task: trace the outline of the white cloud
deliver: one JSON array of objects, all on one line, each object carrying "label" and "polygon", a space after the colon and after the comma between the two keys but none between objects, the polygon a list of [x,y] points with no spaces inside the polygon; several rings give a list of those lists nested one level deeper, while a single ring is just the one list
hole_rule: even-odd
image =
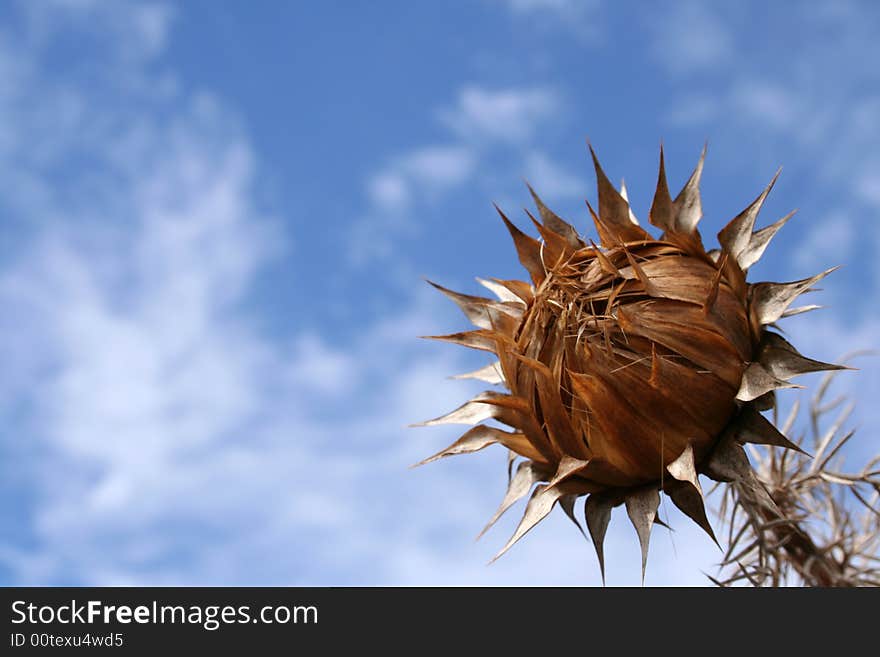
[{"label": "white cloud", "polygon": [[[131,189],[120,190],[135,216],[129,236],[99,236],[113,255],[69,238],[65,227],[52,229],[22,265],[4,273],[3,297],[13,315],[32,318],[25,330],[38,357],[50,359],[52,370],[39,381],[39,394],[8,381],[4,386],[34,403],[42,465],[29,464],[43,503],[33,517],[33,529],[46,558],[40,561],[46,572],[29,574],[36,582],[91,577],[91,555],[118,549],[118,559],[106,559],[108,567],[124,569],[123,563],[152,542],[158,543],[141,558],[156,559],[175,542],[174,536],[157,540],[162,528],[174,515],[215,525],[224,509],[204,507],[208,492],[199,492],[199,483],[216,487],[229,455],[219,446],[243,433],[262,410],[260,373],[276,369],[264,347],[231,312],[240,299],[254,266],[268,252],[259,232],[249,230],[255,215],[245,200],[252,170],[241,154],[241,145],[232,142],[219,161],[193,144],[176,143],[173,138],[163,142],[164,166]],[[199,459],[199,468],[186,465],[190,457]]]},{"label": "white cloud", "polygon": [[824,218],[820,223],[814,223],[800,239],[799,244],[793,249],[795,267],[798,271],[817,272],[832,266],[849,261],[855,247],[857,235],[852,217],[840,211]]},{"label": "white cloud", "polygon": [[540,176],[562,196],[572,194],[573,181],[545,157],[533,154],[529,141],[540,125],[558,114],[561,105],[558,94],[547,88],[514,88],[491,90],[471,85],[461,88],[456,105],[438,112],[441,121],[452,133],[450,143],[416,146],[411,150],[389,158],[388,163],[367,179],[365,186],[368,205],[363,215],[353,223],[349,231],[348,263],[357,267],[376,260],[389,259],[396,240],[412,236],[416,224],[410,219],[414,204],[436,203],[444,195],[479,176],[480,165],[493,157],[500,149],[514,147],[517,155],[526,160],[517,173]]},{"label": "white cloud", "polygon": [[736,52],[734,48],[733,36],[713,6],[706,3],[689,0],[679,0],[656,6],[653,11],[645,13],[644,17],[654,35],[652,47],[657,60],[669,71],[678,75],[704,71],[712,71],[726,66],[733,62]]},{"label": "white cloud", "polygon": [[871,163],[865,165],[860,173],[855,176],[855,186],[858,196],[863,200],[871,205],[876,209],[880,209],[880,163]]},{"label": "white cloud", "polygon": [[[675,102],[668,118],[675,124],[697,124],[720,119],[744,126],[764,137],[787,140],[817,163],[818,176],[858,184],[852,173],[864,168],[874,157],[880,138],[876,117],[880,100],[876,93],[877,71],[863,63],[876,60],[879,48],[870,28],[875,10],[864,4],[820,3],[806,14],[797,34],[783,34],[779,40],[762,38],[751,29],[749,12],[764,11],[755,4],[729,5],[697,3],[686,0],[649,16],[653,41],[652,48],[667,66],[672,80],[671,99],[680,93],[685,99]],[[679,32],[689,32],[714,44],[706,47],[718,53],[700,58],[681,58],[707,62],[712,76],[681,78],[675,63],[676,42],[689,43],[679,38]],[[773,31],[782,14],[767,15],[765,28]],[[799,46],[807,41],[812,45],[807,50]]]},{"label": "white cloud", "polygon": [[308,392],[309,396],[339,396],[364,383],[359,378],[362,374],[361,369],[352,354],[328,344],[317,335],[305,334],[297,337],[294,351],[290,357],[286,369],[289,375],[289,383]]},{"label": "white cloud", "polygon": [[538,125],[558,112],[561,104],[558,94],[546,88],[508,89],[491,89],[470,85],[460,91],[456,105],[452,108],[441,111],[439,115],[442,121],[463,139],[521,142],[531,137]]},{"label": "white cloud", "polygon": [[448,190],[462,183],[472,174],[476,161],[476,154],[472,149],[462,145],[423,146],[404,155],[394,158],[388,167],[371,178],[367,184],[367,193],[370,200],[378,209],[394,212],[400,212],[406,210],[415,197],[424,197]]},{"label": "white cloud", "polygon": [[674,125],[698,125],[707,123],[715,119],[719,112],[722,104],[719,99],[703,94],[691,94],[679,100],[675,100],[666,114],[666,119]]},{"label": "white cloud", "polygon": [[739,80],[727,90],[711,94],[707,92],[692,92],[680,100],[675,100],[666,115],[667,120],[676,125],[703,125],[717,120],[725,112],[734,111],[741,119],[770,130],[787,132],[796,131],[803,134],[807,127],[801,120],[800,111],[802,100],[794,95],[791,90],[779,84],[762,79],[744,78]]},{"label": "white cloud", "polygon": [[577,3],[570,0],[504,0],[512,10],[520,12],[526,12],[547,10],[554,11],[561,11],[568,10]]},{"label": "white cloud", "polygon": [[370,179],[367,186],[368,195],[373,204],[384,210],[401,211],[406,209],[414,197],[422,198],[446,191],[465,182],[472,173],[478,156],[470,147],[457,145],[421,147],[401,156],[394,158],[388,167]]},{"label": "white cloud", "polygon": [[[18,463],[39,498],[28,527],[35,547],[3,546],[2,557],[20,582],[157,583],[335,583],[377,577],[376,584],[399,578],[385,542],[400,543],[402,533],[415,533],[406,545],[408,552],[423,553],[426,527],[395,524],[386,500],[409,474],[406,467],[422,448],[401,427],[435,404],[456,405],[460,391],[443,391],[443,374],[458,369],[452,358],[408,357],[416,332],[431,332],[422,309],[365,329],[357,344],[343,350],[306,331],[279,342],[260,336],[241,307],[258,269],[275,251],[273,234],[262,228],[269,220],[252,201],[254,166],[247,144],[232,132],[196,136],[207,118],[196,108],[191,116],[182,116],[131,164],[142,176],[117,189],[117,203],[128,210],[125,232],[101,223],[83,231],[85,217],[68,215],[0,276],[0,297],[16,323],[4,325],[1,344],[52,364],[19,363],[21,370],[3,369],[2,385],[9,408],[24,402],[33,407],[33,459]],[[404,509],[427,504],[436,487],[449,491],[448,475],[428,473],[416,486],[420,493],[400,502]],[[345,569],[365,558],[374,563],[373,576]],[[403,342],[392,339],[401,329],[422,326]],[[77,239],[66,226],[77,223]]]},{"label": "white cloud", "polygon": [[506,6],[511,13],[518,18],[529,21],[529,25],[532,30],[537,26],[544,28],[563,29],[568,30],[585,41],[594,42],[601,39],[602,33],[599,23],[599,15],[603,3],[599,0],[493,0]]},{"label": "white cloud", "polygon": [[446,189],[463,183],[473,171],[476,160],[474,152],[467,146],[440,146],[422,147],[402,157],[397,164],[400,171],[417,185],[422,188],[429,191]]},{"label": "white cloud", "polygon": [[400,211],[406,208],[410,202],[411,196],[408,182],[403,172],[392,170],[387,170],[376,175],[367,182],[367,194],[372,204],[380,208],[393,211]]},{"label": "white cloud", "polygon": [[545,201],[577,197],[586,198],[586,185],[584,180],[551,160],[545,153],[534,151],[528,155],[525,165],[526,179]]},{"label": "white cloud", "polygon": [[803,125],[798,122],[798,108],[800,104],[797,98],[793,97],[792,92],[781,85],[761,80],[744,80],[737,84],[731,92],[730,106],[739,108],[750,118],[762,123],[772,129],[803,129]]},{"label": "white cloud", "polygon": [[414,229],[409,213],[415,202],[430,203],[464,183],[473,175],[479,156],[475,149],[467,145],[450,144],[420,147],[391,159],[390,163],[367,181],[366,188],[369,205],[364,216],[354,222],[349,230],[348,252],[349,263],[358,266],[374,260],[386,259],[391,255],[393,242],[402,236],[411,235]]},{"label": "white cloud", "polygon": [[33,33],[39,37],[47,37],[59,30],[75,27],[101,37],[102,41],[112,49],[115,56],[136,60],[152,58],[164,50],[173,23],[174,9],[165,2],[140,2],[136,0],[121,0],[117,2],[107,2],[100,0],[51,0],[43,3],[23,3],[23,8],[29,15],[31,26],[35,28]]}]

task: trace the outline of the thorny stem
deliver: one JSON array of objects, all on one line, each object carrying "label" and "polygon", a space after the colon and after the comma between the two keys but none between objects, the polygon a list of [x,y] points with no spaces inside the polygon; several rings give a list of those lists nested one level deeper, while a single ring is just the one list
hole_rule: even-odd
[{"label": "thorny stem", "polygon": [[[767,491],[777,508],[775,509],[767,505],[761,505],[754,511],[762,522],[760,530],[769,535],[767,539],[783,550],[793,568],[804,581],[820,587],[851,586],[846,582],[843,569],[830,555],[828,551],[821,549],[795,519],[796,510],[792,508],[790,497],[783,489],[777,492]],[[738,491],[742,500],[746,498]]]},{"label": "thorny stem", "polygon": [[[825,404],[824,398],[834,373],[826,376],[810,404],[808,424],[814,444],[814,458],[788,451],[778,454],[772,449],[752,452],[755,469],[750,475],[728,486],[719,506],[719,514],[728,526],[728,547],[720,567],[728,572],[726,578],[713,579],[718,585],[727,586],[746,581],[755,586],[779,586],[796,583],[806,586],[833,587],[880,586],[880,474],[876,467],[879,457],[872,460],[858,473],[838,472],[841,448],[854,434],[840,431],[852,408],[846,405],[828,430],[821,432],[824,416],[841,405],[841,400]],[[781,430],[789,434],[799,410],[796,405]],[[801,446],[804,436],[793,441]]]}]

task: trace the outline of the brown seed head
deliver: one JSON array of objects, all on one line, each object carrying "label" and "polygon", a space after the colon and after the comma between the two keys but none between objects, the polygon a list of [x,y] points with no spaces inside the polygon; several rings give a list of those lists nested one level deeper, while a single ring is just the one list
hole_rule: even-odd
[{"label": "brown seed head", "polygon": [[[498,362],[466,376],[505,385],[509,393],[485,392],[453,412],[424,424],[461,423],[478,425],[426,462],[500,443],[510,450],[512,464],[522,457],[501,506],[489,525],[536,484],[521,524],[501,554],[548,513],[557,501],[572,519],[575,499],[588,495],[584,515],[602,565],[602,541],[612,508],[625,502],[642,547],[643,564],[662,489],[682,511],[714,536],[706,518],[698,472],[747,488],[757,486],[740,442],[754,442],[793,447],[759,412],[772,406],[775,389],[794,386],[787,381],[797,374],[840,367],[805,358],[767,325],[804,309],[788,309],[796,297],[829,272],[791,283],[746,283],[746,273],[790,215],[759,231],[753,230],[757,214],[776,179],[718,234],[721,249],[706,252],[696,225],[702,214],[699,187],[705,153],[677,198],[669,196],[661,148],[659,180],[648,219],[663,232],[657,239],[639,225],[624,194],[613,187],[593,154],[598,184],[598,213],[587,204],[602,244],[586,243],[572,226],[552,212],[530,187],[541,221],[528,214],[541,239],[524,234],[499,210],[532,283],[510,280],[479,281],[498,296],[497,301],[437,288],[456,302],[479,329],[435,338],[494,353]],[[477,424],[493,418],[514,431]]]}]

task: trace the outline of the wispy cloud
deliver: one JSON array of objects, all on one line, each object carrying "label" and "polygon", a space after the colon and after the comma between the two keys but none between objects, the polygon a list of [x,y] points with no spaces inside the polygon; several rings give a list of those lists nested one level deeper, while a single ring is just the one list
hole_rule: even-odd
[{"label": "wispy cloud", "polygon": [[530,21],[533,28],[537,26],[545,29],[566,30],[587,42],[596,42],[601,40],[603,33],[599,19],[603,3],[599,0],[491,0],[505,6],[518,19]]},{"label": "wispy cloud", "polygon": [[[186,529],[181,537],[161,537],[161,527],[177,516],[185,523],[216,525],[223,516],[222,502],[209,502],[225,468],[238,466],[220,446],[234,446],[266,412],[262,398],[267,373],[279,370],[272,353],[254,334],[236,310],[257,268],[273,251],[258,210],[251,205],[249,188],[254,173],[247,147],[232,136],[202,143],[190,130],[177,128],[154,146],[158,165],[134,183],[118,190],[114,205],[127,210],[125,226],[95,223],[106,208],[95,208],[96,215],[70,215],[58,208],[62,222],[48,229],[26,252],[28,256],[2,274],[2,297],[13,315],[27,319],[28,352],[52,365],[37,381],[17,380],[17,372],[4,371],[5,388],[35,409],[33,433],[40,459],[27,464],[42,500],[30,526],[42,557],[37,572],[29,572],[30,557],[19,555],[22,581],[73,581],[89,572],[91,556],[118,549],[119,558],[104,560],[109,573],[97,579],[124,581],[150,560],[166,561],[169,551],[193,541]],[[207,119],[197,111],[183,122]],[[188,458],[198,458],[199,467],[188,466]],[[40,368],[25,362],[27,372]]]},{"label": "wispy cloud", "polygon": [[[754,79],[740,81],[731,91],[730,106],[740,109],[749,119],[763,121],[769,128],[786,130],[798,125],[799,111],[801,106],[800,99],[782,85]],[[804,129],[804,125],[800,125],[799,129]]]},{"label": "wispy cloud", "polygon": [[855,189],[859,198],[866,202],[876,210],[880,210],[880,162],[869,162],[862,165],[862,170],[855,177]]},{"label": "wispy cloud", "polygon": [[451,189],[465,181],[474,169],[476,154],[464,145],[446,145],[422,147],[392,160],[389,166],[370,179],[367,185],[368,195],[372,203],[384,210],[396,212],[406,210],[413,198],[428,196]]},{"label": "wispy cloud", "polygon": [[533,151],[527,157],[525,164],[525,176],[527,180],[546,199],[586,198],[586,182],[583,176],[578,176],[556,163],[544,153],[539,151]]},{"label": "wispy cloud", "polygon": [[394,212],[399,212],[407,208],[411,200],[411,194],[410,185],[404,173],[390,168],[375,175],[367,181],[367,195],[371,204],[378,208]]},{"label": "wispy cloud", "polygon": [[719,6],[693,0],[677,0],[652,7],[642,15],[654,35],[653,50],[658,61],[670,72],[680,75],[717,69],[729,65],[736,53],[732,34],[717,10]]},{"label": "wispy cloud", "polygon": [[725,99],[720,99],[705,93],[690,93],[672,103],[670,107],[666,110],[665,119],[670,123],[677,126],[685,126],[706,125],[715,119],[723,109]]},{"label": "wispy cloud", "polygon": [[742,121],[752,122],[760,125],[765,129],[797,134],[805,139],[810,126],[802,121],[809,119],[803,115],[804,100],[800,94],[785,85],[764,79],[747,77],[736,81],[727,89],[719,93],[700,92],[692,93],[674,102],[667,115],[669,121],[678,125],[709,125],[717,121],[728,112],[735,111]]},{"label": "wispy cloud", "polygon": [[799,271],[818,271],[850,260],[857,240],[857,232],[852,217],[842,212],[838,212],[812,225],[801,238],[794,256],[795,264]]},{"label": "wispy cloud", "polygon": [[461,146],[447,146],[443,147],[429,147],[421,148],[406,155],[401,161],[401,169],[421,186],[429,189],[433,187],[444,188],[461,184],[473,170],[474,162],[474,155],[468,148]]},{"label": "wispy cloud", "polygon": [[410,219],[417,204],[436,203],[465,182],[474,180],[498,152],[504,152],[507,159],[518,163],[519,169],[513,175],[539,177],[554,188],[546,193],[566,196],[571,194],[576,182],[544,154],[538,154],[531,144],[535,131],[561,113],[563,103],[558,93],[547,87],[508,88],[496,89],[470,84],[460,90],[454,103],[437,111],[436,116],[449,132],[449,140],[446,144],[416,145],[412,150],[389,157],[386,164],[366,180],[365,188],[368,204],[363,215],[354,222],[349,232],[348,262],[355,266],[389,258],[395,241],[412,236],[416,226]]},{"label": "wispy cloud", "polygon": [[419,147],[409,152],[392,158],[388,165],[367,180],[366,189],[369,205],[364,215],[354,222],[350,229],[348,257],[351,264],[359,265],[390,257],[394,240],[412,235],[414,227],[410,221],[410,213],[415,203],[430,203],[459,186],[472,175],[479,158],[478,150],[465,144],[450,144]]},{"label": "wispy cloud", "polygon": [[144,60],[154,57],[164,50],[173,25],[174,9],[166,2],[140,2],[136,0],[123,0],[119,2],[109,3],[98,0],[51,0],[43,3],[22,3],[22,9],[29,14],[29,20],[33,30],[30,35],[38,40],[45,38],[61,29],[74,28],[100,39],[100,47],[110,48],[123,66],[134,60]]},{"label": "wispy cloud", "polygon": [[491,89],[470,85],[460,90],[456,104],[452,108],[441,110],[439,115],[442,121],[463,139],[474,141],[491,140],[521,142],[531,137],[540,123],[555,115],[559,110],[561,102],[557,94],[547,88],[503,89]]},{"label": "wispy cloud", "polygon": [[[155,126],[157,140],[128,150],[130,165],[142,175],[116,188],[111,206],[125,209],[125,225],[104,217],[105,205],[81,217],[58,209],[59,222],[50,226],[0,275],[0,297],[17,324],[4,325],[0,343],[30,356],[2,373],[6,417],[22,404],[29,406],[31,458],[14,460],[37,500],[19,534],[25,543],[4,541],[0,557],[16,583],[320,583],[417,581],[421,573],[397,571],[395,545],[419,562],[445,561],[446,556],[427,544],[428,525],[396,521],[385,499],[407,482],[407,467],[427,446],[403,440],[403,424],[436,411],[433,404],[457,405],[460,390],[443,392],[442,375],[462,367],[454,358],[411,355],[414,334],[432,331],[423,311],[410,307],[366,328],[356,344],[342,348],[309,331],[273,340],[261,335],[245,306],[257,272],[276,254],[274,221],[254,203],[254,158],[248,144],[234,131],[203,132],[211,113],[199,102],[189,112],[176,108],[172,122]],[[428,496],[454,488],[446,473],[435,471],[420,479],[417,496],[410,490],[399,505],[408,514],[428,505]],[[374,562],[370,570],[362,567],[364,557]]]},{"label": "wispy cloud", "polygon": [[579,3],[572,0],[503,0],[513,11],[526,13],[536,11],[567,11]]}]

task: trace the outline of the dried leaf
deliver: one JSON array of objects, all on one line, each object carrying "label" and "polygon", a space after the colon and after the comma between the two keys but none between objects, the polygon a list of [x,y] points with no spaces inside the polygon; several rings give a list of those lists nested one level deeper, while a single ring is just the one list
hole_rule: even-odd
[{"label": "dried leaf", "polygon": [[560,461],[556,471],[552,478],[548,484],[550,487],[555,486],[576,474],[585,470],[591,461],[579,459],[568,455],[563,455]]},{"label": "dried leaf", "polygon": [[742,382],[736,397],[737,400],[747,402],[753,400],[770,391],[783,388],[801,388],[802,386],[790,383],[776,377],[761,364],[757,362],[753,362],[747,367],[742,376]]},{"label": "dried leaf", "polygon": [[479,350],[486,351],[495,352],[499,334],[493,331],[484,329],[476,330],[444,335],[430,336],[419,336],[423,339],[428,339],[451,343]]},{"label": "dried leaf", "polygon": [[742,367],[739,355],[729,340],[717,332],[707,327],[702,309],[698,306],[682,303],[673,312],[669,305],[675,302],[670,302],[663,308],[649,302],[635,302],[618,308],[618,321],[623,331],[628,335],[639,335],[657,343],[685,357],[702,368],[710,371],[733,387],[739,385],[742,375]]},{"label": "dried leaf", "polygon": [[528,402],[523,398],[516,396],[487,391],[475,398],[477,403],[491,406],[495,409],[492,416],[500,422],[516,429],[526,436],[529,442],[541,456],[523,453],[523,455],[545,462],[557,462],[560,455],[547,439],[546,435],[538,424]]},{"label": "dried leaf", "polygon": [[791,344],[779,335],[771,332],[764,332],[758,360],[766,370],[779,379],[786,380],[798,375],[813,372],[852,369],[846,366],[826,363],[802,356]]},{"label": "dried leaf", "polygon": [[498,559],[539,522],[548,515],[557,501],[568,492],[558,487],[550,488],[544,485],[539,485],[534,491],[527,505],[522,519],[513,535],[499,552],[491,559],[490,564]]},{"label": "dried leaf", "polygon": [[679,481],[688,482],[697,490],[701,491],[695,466],[693,446],[689,443],[679,457],[668,465],[666,469],[672,477]]},{"label": "dried leaf", "polygon": [[775,235],[797,211],[795,209],[774,223],[764,228],[752,233],[748,245],[743,249],[738,258],[738,261],[742,269],[746,270],[759,261],[768,245]]},{"label": "dried leaf", "polygon": [[704,146],[695,169],[686,184],[673,202],[674,224],[675,231],[687,234],[694,233],[697,225],[702,216],[701,202],[699,188],[707,148]]},{"label": "dried leaf", "polygon": [[628,194],[624,179],[621,179],[620,190],[620,194],[622,198],[626,201],[629,207],[629,216],[630,222],[637,226],[640,225],[638,220],[629,204]]},{"label": "dried leaf", "polygon": [[492,278],[490,281],[505,288],[519,299],[523,303],[527,305],[533,301],[534,297],[534,288],[528,283],[518,280],[507,280]]},{"label": "dried leaf", "polygon": [[576,230],[567,222],[557,215],[545,205],[538,195],[530,185],[526,183],[529,191],[538,209],[542,221],[545,226],[565,239],[571,248],[576,250],[586,245],[580,238]]},{"label": "dried leaf", "polygon": [[610,521],[613,504],[609,499],[597,494],[593,494],[588,497],[585,503],[585,519],[598,559],[603,582],[605,582],[604,551],[603,545],[608,525]]},{"label": "dried leaf", "polygon": [[782,313],[781,318],[785,318],[808,312],[822,308],[824,306],[818,305],[806,305],[801,307],[791,308],[788,309]]},{"label": "dried leaf", "polygon": [[707,533],[720,548],[716,537],[707,517],[703,496],[701,491],[688,482],[667,482],[663,489],[678,509],[690,518]]},{"label": "dried leaf", "polygon": [[546,274],[541,256],[541,245],[539,241],[525,234],[511,222],[497,206],[495,207],[505,224],[513,239],[520,261],[523,266],[529,273],[535,285],[539,285],[545,278]]},{"label": "dried leaf", "polygon": [[602,250],[591,241],[591,244],[595,250],[595,256],[602,270],[607,273],[616,276],[620,276],[622,275],[620,271],[611,261],[606,254],[602,252]]},{"label": "dried leaf", "polygon": [[510,318],[518,320],[522,314],[522,303],[504,303],[481,297],[459,293],[428,280],[429,284],[456,303],[471,323],[480,328],[490,330],[496,330],[500,327],[513,327],[509,322]]},{"label": "dried leaf", "polygon": [[644,580],[650,537],[650,531],[655,519],[660,500],[659,491],[655,488],[647,488],[631,493],[626,499],[626,507],[628,515],[638,535],[641,550],[642,562],[642,584]]},{"label": "dried leaf", "polygon": [[693,447],[689,444],[679,457],[667,466],[667,470],[675,481],[667,481],[664,487],[665,491],[680,510],[697,523],[717,543],[713,530],[707,519],[702,491],[696,470]]},{"label": "dried leaf", "polygon": [[624,248],[624,252],[629,263],[630,267],[643,287],[644,291],[650,296],[660,296],[659,291],[639,264],[635,260],[630,251]]},{"label": "dried leaf", "polygon": [[670,195],[667,182],[665,170],[663,149],[661,144],[660,151],[660,159],[658,180],[654,197],[651,208],[649,212],[649,220],[651,224],[665,231],[675,230],[673,202]]},{"label": "dried leaf", "polygon": [[497,443],[508,445],[515,444],[519,447],[526,439],[520,434],[511,434],[500,429],[483,425],[478,425],[469,430],[450,446],[412,466],[417,467],[449,456],[475,452],[481,450],[490,445]]},{"label": "dried leaf", "polygon": [[414,427],[442,425],[447,424],[468,424],[472,425],[497,416],[499,407],[484,402],[496,396],[492,393],[484,392],[447,414],[424,422],[410,425]]},{"label": "dried leaf", "polygon": [[838,268],[834,267],[812,277],[788,283],[780,283],[760,282],[752,285],[750,307],[758,322],[762,325],[770,324],[780,319],[791,304],[798,296],[809,290],[811,286]]},{"label": "dried leaf", "polygon": [[781,170],[778,170],[768,185],[750,205],[726,225],[718,234],[718,239],[724,250],[731,254],[736,260],[741,268],[745,269],[741,256],[750,243],[756,218],[765,200],[775,183]]},{"label": "dried leaf", "polygon": [[731,436],[723,439],[713,452],[708,462],[705,473],[717,481],[729,482],[741,480],[752,475],[752,469],[744,450]]},{"label": "dried leaf", "polygon": [[780,432],[774,425],[750,405],[746,403],[741,410],[736,422],[736,438],[741,442],[777,446],[797,451],[808,456],[806,452]]},{"label": "dried leaf", "polygon": [[551,442],[557,446],[561,454],[566,454],[585,459],[589,458],[591,454],[586,445],[572,428],[568,413],[562,402],[559,381],[547,365],[537,360],[514,354],[518,360],[533,370],[536,375],[535,379],[537,391],[541,407],[544,411],[544,418]]},{"label": "dried leaf", "polygon": [[575,510],[574,506],[579,496],[578,494],[567,494],[560,497],[559,502],[560,506],[566,515],[575,525],[583,536],[587,538],[583,528],[575,515]]},{"label": "dried leaf", "polygon": [[775,391],[771,391],[762,395],[761,395],[750,402],[749,405],[757,411],[766,411],[774,408],[776,404],[776,396]]},{"label": "dried leaf", "polygon": [[663,445],[656,439],[656,434],[650,425],[648,418],[637,410],[636,402],[623,399],[612,377],[589,376],[571,373],[572,390],[591,410],[591,419],[594,428],[591,438],[591,451],[604,455],[609,464],[631,479],[642,479],[656,477],[656,464],[663,459],[662,453]]},{"label": "dried leaf", "polygon": [[542,224],[527,210],[525,211],[542,238],[541,247],[541,258],[546,272],[555,270],[561,265],[568,260],[575,250],[563,237]]},{"label": "dried leaf", "polygon": [[474,371],[452,376],[453,379],[474,379],[486,382],[492,384],[503,384],[504,380],[499,361],[496,361],[484,367]]},{"label": "dried leaf", "polygon": [[485,287],[498,297],[499,300],[503,302],[512,303],[525,306],[527,304],[521,297],[513,292],[505,285],[493,279],[489,280],[477,277],[476,281]]},{"label": "dried leaf", "polygon": [[546,478],[548,474],[545,468],[531,461],[523,461],[518,467],[510,481],[505,495],[498,509],[477,537],[478,541],[512,505],[527,495],[529,491],[535,483]]},{"label": "dried leaf", "polygon": [[598,187],[599,207],[597,226],[602,244],[608,246],[623,242],[650,240],[650,235],[629,220],[629,205],[614,187],[603,171],[591,146],[590,150],[596,174]]},{"label": "dried leaf", "polygon": [[717,271],[713,276],[710,282],[707,294],[702,306],[704,313],[708,314],[715,306],[722,277],[725,269],[726,261],[728,254],[724,253],[721,257]]}]

